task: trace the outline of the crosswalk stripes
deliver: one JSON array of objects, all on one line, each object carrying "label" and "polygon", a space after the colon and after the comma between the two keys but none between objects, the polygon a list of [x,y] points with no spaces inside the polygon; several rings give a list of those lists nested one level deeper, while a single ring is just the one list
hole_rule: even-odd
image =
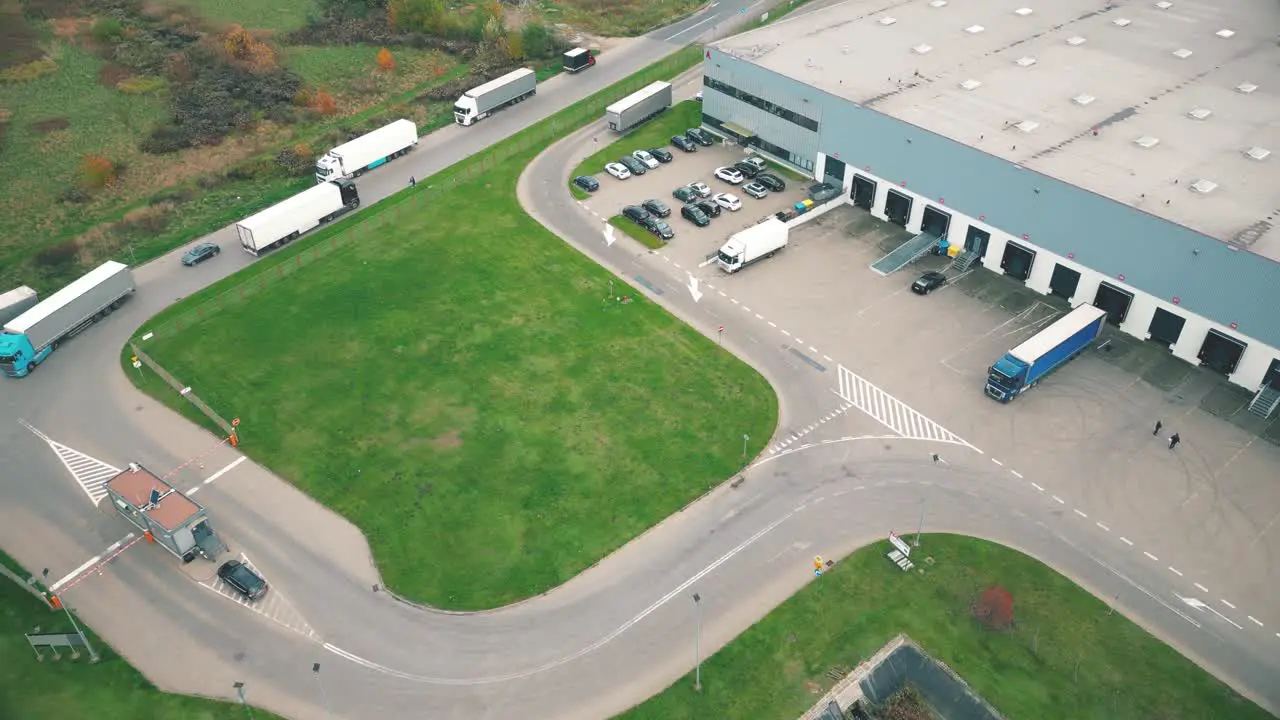
[{"label": "crosswalk stripes", "polygon": [[798,430],[789,433],[784,433],[785,438],[776,443],[768,449],[771,456],[781,452],[794,443],[826,423],[845,413],[853,405],[845,403],[838,408],[819,419],[819,421],[806,426]]},{"label": "crosswalk stripes", "polygon": [[[270,585],[266,596],[256,601],[250,601],[216,575],[210,581],[200,581],[200,585],[264,617],[273,622],[314,641],[319,641],[320,637],[279,589]],[[267,581],[267,578],[242,553],[239,560],[246,564]]]},{"label": "crosswalk stripes", "polygon": [[894,432],[905,438],[926,440],[974,447],[961,438],[841,365],[838,364],[839,396],[847,402]]},{"label": "crosswalk stripes", "polygon": [[63,464],[96,506],[107,494],[105,486],[107,481],[121,472],[121,470],[109,464],[54,441],[50,440],[48,443]]}]

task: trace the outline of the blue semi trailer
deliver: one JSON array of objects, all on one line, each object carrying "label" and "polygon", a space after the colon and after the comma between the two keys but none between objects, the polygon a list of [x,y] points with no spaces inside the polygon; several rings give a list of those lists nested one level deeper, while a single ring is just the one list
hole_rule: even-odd
[{"label": "blue semi trailer", "polygon": [[987,395],[1004,403],[1037,384],[1044,376],[1078,355],[1098,337],[1108,312],[1085,303],[1069,313],[1025,342],[1011,350],[990,368],[986,389]]}]

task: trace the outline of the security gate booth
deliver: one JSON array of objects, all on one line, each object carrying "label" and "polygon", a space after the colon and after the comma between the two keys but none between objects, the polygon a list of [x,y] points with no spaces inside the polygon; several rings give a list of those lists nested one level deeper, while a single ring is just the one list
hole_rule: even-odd
[{"label": "security gate booth", "polygon": [[107,481],[105,488],[112,504],[118,512],[157,543],[186,563],[191,561],[198,554],[212,561],[227,548],[213,531],[204,508],[161,478],[135,463],[131,463],[127,469]]}]

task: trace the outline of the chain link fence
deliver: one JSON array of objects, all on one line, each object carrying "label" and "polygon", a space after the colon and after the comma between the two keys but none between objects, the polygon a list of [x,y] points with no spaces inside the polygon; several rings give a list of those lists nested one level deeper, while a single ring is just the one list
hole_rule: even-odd
[{"label": "chain link fence", "polygon": [[234,435],[234,426],[223,418],[202,400],[198,396],[195,392],[181,382],[156,362],[146,353],[139,348],[132,340],[129,344],[133,355],[182,396],[189,401],[207,417],[216,424],[230,437]]}]

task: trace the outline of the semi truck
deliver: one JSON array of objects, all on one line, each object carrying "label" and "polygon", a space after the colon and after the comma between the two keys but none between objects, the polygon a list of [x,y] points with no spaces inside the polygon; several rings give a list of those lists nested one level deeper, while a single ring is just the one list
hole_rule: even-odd
[{"label": "semi truck", "polygon": [[128,468],[107,480],[104,487],[116,510],[154,542],[176,556],[185,564],[200,555],[213,562],[227,547],[211,528],[205,509],[188,496],[163,479],[137,463],[130,463]]},{"label": "semi truck", "polygon": [[360,203],[357,187],[349,180],[337,180],[310,188],[300,193],[237,223],[236,230],[243,249],[254,256],[273,248],[288,243],[312,229],[358,207]]},{"label": "semi truck", "polygon": [[318,184],[361,176],[365,172],[380,166],[411,151],[418,143],[417,127],[410,119],[400,119],[336,147],[330,150],[316,162],[316,179]]},{"label": "semi truck", "polygon": [[578,47],[565,52],[563,56],[563,70],[572,74],[593,66],[596,64],[596,57],[594,52],[589,49]]},{"label": "semi truck", "polygon": [[0,326],[17,317],[35,305],[38,301],[37,293],[29,287],[22,286],[0,295]]},{"label": "semi truck", "polygon": [[734,273],[762,259],[771,257],[784,248],[788,242],[788,226],[782,221],[773,215],[762,220],[755,225],[733,235],[718,251],[716,257],[719,266],[725,273]]},{"label": "semi truck", "polygon": [[1049,373],[1083,352],[1099,336],[1108,312],[1088,304],[1083,304],[1075,309],[1012,350],[990,367],[985,391],[987,395],[1003,403],[1007,403],[1018,395],[1033,387]]},{"label": "semi truck", "polygon": [[11,377],[25,377],[47,358],[60,343],[74,336],[119,307],[136,288],[130,269],[120,262],[108,261],[53,294],[5,324],[0,339],[0,371]]},{"label": "semi truck", "polygon": [[459,98],[454,107],[455,122],[460,125],[469,126],[495,112],[508,106],[522,101],[536,94],[536,76],[533,70],[528,68],[521,68],[467,91]]},{"label": "semi truck", "polygon": [[669,82],[657,81],[606,108],[605,115],[610,130],[620,133],[624,133],[634,128],[669,108],[672,103],[672,88]]}]

